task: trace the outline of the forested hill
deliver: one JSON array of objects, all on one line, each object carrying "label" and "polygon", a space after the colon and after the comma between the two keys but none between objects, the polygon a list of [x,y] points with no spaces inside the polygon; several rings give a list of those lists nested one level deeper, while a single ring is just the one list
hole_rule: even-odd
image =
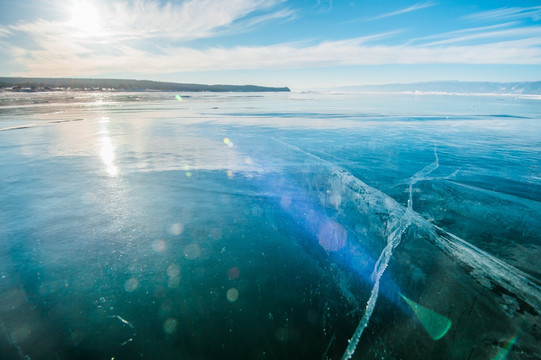
[{"label": "forested hill", "polygon": [[251,85],[217,85],[189,84],[143,80],[105,79],[52,78],[34,78],[12,77],[0,77],[0,88],[23,91],[42,91],[58,89],[89,90],[141,91],[151,90],[158,91],[215,92],[288,92],[291,90],[286,87],[267,87]]}]

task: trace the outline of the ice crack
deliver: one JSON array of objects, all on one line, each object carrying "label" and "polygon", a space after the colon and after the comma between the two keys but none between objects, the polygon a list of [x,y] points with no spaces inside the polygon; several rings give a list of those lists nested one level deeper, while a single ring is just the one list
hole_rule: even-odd
[{"label": "ice crack", "polygon": [[368,324],[376,304],[379,292],[380,279],[388,266],[394,250],[400,243],[403,235],[410,225],[414,216],[413,205],[413,187],[417,182],[431,179],[426,177],[439,167],[439,160],[437,152],[437,148],[434,149],[435,161],[414,174],[409,180],[409,197],[406,210],[400,219],[397,227],[387,236],[387,245],[382,251],[376,263],[371,277],[374,283],[370,296],[367,302],[366,308],[362,318],[353,335],[343,355],[342,360],[349,360],[353,355],[359,342],[364,330]]},{"label": "ice crack", "polygon": [[[354,353],[365,328],[368,324],[376,304],[379,293],[380,279],[388,266],[394,250],[400,243],[404,233],[410,225],[414,216],[411,205],[403,212],[396,208],[392,211],[388,208],[388,204],[379,204],[380,193],[365,184],[360,180],[348,172],[321,158],[315,155],[305,151],[296,146],[288,144],[280,140],[276,139],[280,143],[328,165],[333,175],[338,177],[341,181],[350,185],[352,190],[356,193],[357,197],[362,199],[366,204],[365,205],[376,207],[380,206],[384,207],[391,216],[387,223],[387,243],[385,247],[382,251],[375,265],[371,278],[374,283],[370,296],[367,302],[364,314],[351,339],[343,355],[342,360],[349,360]],[[413,175],[409,182],[411,190],[416,182],[424,178],[439,166],[438,158],[436,152],[436,161]],[[394,230],[390,231],[395,223]]]},{"label": "ice crack", "polygon": [[393,251],[400,243],[403,234],[407,229],[411,223],[412,213],[409,208],[407,210],[401,218],[398,227],[387,237],[387,245],[382,251],[375,265],[374,270],[371,276],[374,282],[370,297],[367,302],[366,308],[362,318],[353,335],[342,357],[342,360],[347,360],[351,358],[354,353],[365,328],[366,328],[368,324],[376,304],[379,293],[379,288],[380,280],[387,267],[392,256]]},{"label": "ice crack", "polygon": [[434,149],[435,161],[414,174],[409,180],[409,197],[407,205],[407,209],[413,209],[413,204],[412,193],[413,187],[416,183],[420,181],[427,180],[427,176],[439,167],[439,160],[437,151],[437,147]]}]

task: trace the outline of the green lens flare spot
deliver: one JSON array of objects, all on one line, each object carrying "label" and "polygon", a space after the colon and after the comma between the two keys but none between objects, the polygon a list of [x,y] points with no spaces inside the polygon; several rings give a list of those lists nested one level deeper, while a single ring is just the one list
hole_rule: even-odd
[{"label": "green lens flare spot", "polygon": [[516,335],[515,335],[509,339],[506,343],[498,352],[492,360],[506,360],[513,346],[517,341],[518,339]]},{"label": "green lens flare spot", "polygon": [[401,294],[399,294],[411,308],[426,331],[433,340],[438,340],[442,338],[447,333],[450,328],[452,323],[450,319],[446,317],[420,305]]},{"label": "green lens flare spot", "polygon": [[176,97],[175,95],[176,100],[181,101],[183,100],[181,96],[177,94]]}]

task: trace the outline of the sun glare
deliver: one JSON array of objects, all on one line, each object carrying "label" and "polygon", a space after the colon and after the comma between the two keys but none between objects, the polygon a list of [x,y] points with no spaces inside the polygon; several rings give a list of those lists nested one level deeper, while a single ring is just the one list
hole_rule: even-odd
[{"label": "sun glare", "polygon": [[77,1],[72,4],[70,11],[71,19],[70,17],[69,25],[75,30],[75,35],[85,37],[91,37],[99,35],[102,29],[102,22],[98,11],[94,4],[88,1]]}]

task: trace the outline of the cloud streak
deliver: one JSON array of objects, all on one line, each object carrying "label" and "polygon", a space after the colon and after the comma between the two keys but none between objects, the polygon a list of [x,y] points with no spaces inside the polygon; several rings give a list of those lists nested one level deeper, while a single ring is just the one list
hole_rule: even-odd
[{"label": "cloud streak", "polygon": [[[134,36],[138,38],[147,37],[151,38],[156,37],[183,39],[194,39],[214,36],[219,29],[232,25],[237,21],[255,12],[268,10],[279,4],[282,0],[236,0],[225,1],[205,0],[192,0],[176,5],[169,2],[162,6],[154,1],[144,1],[140,0],[133,3],[123,2],[114,4],[112,15],[107,19],[111,25],[114,33],[127,36]],[[273,17],[288,16],[290,13],[278,12]]]},{"label": "cloud streak", "polygon": [[14,34],[8,29],[4,27],[0,26],[0,38],[4,37],[8,37]]},{"label": "cloud streak", "polygon": [[508,7],[485,11],[473,14],[466,16],[467,19],[486,20],[508,20],[515,19],[513,20],[524,19],[531,19],[535,21],[541,20],[541,6],[534,6],[532,7]]},{"label": "cloud streak", "polygon": [[443,45],[455,43],[463,43],[475,41],[477,42],[489,39],[505,39],[528,38],[541,37],[541,27],[538,26],[534,27],[523,27],[494,31],[490,31],[471,33],[459,36],[455,36],[445,39],[424,44],[427,46]]},{"label": "cloud streak", "polygon": [[366,39],[356,39],[323,42],[312,46],[296,47],[289,44],[279,44],[271,46],[239,46],[231,48],[214,47],[202,50],[186,47],[168,47],[160,49],[160,55],[126,46],[119,47],[116,54],[99,52],[85,53],[82,49],[75,47],[66,52],[44,50],[30,51],[15,49],[18,61],[26,67],[27,71],[16,75],[33,76],[63,76],[96,75],[107,73],[123,72],[127,69],[136,73],[149,74],[213,70],[300,68],[348,65],[415,64],[541,64],[541,37],[535,38],[497,42],[474,46],[382,46],[365,44]]},{"label": "cloud streak", "polygon": [[508,28],[512,26],[518,24],[514,22],[508,22],[510,23],[505,23],[488,26],[469,28],[457,30],[452,31],[433,35],[425,36],[418,38],[411,39],[408,43],[409,44],[424,42],[427,40],[438,41],[438,40],[451,39],[470,34],[474,34],[478,33],[487,32],[497,29]]},{"label": "cloud streak", "polygon": [[[96,12],[94,28],[90,33],[73,19],[68,19],[64,21],[50,21],[40,20],[33,22],[24,22],[9,26],[4,29],[0,28],[0,36],[15,31],[24,32],[37,38],[47,36],[70,35],[75,37],[84,38],[88,41],[106,40],[112,42],[119,42],[130,40],[155,39],[192,40],[217,36],[226,29],[235,26],[250,15],[256,13],[263,13],[244,22],[246,26],[274,19],[285,18],[293,16],[293,11],[286,9],[271,11],[274,7],[283,2],[283,0],[231,0],[227,1],[205,0],[189,0],[177,5],[170,2],[163,4],[153,0],[138,0],[133,2],[122,1],[116,2],[98,2],[94,3],[82,2],[87,6],[80,6],[80,11],[88,10],[89,6]],[[86,14],[76,14],[80,19],[84,19]],[[236,32],[243,31],[237,25]],[[71,10],[77,12],[76,6]]]},{"label": "cloud streak", "polygon": [[376,20],[395,16],[400,15],[418,10],[434,6],[436,4],[432,2],[426,2],[424,3],[417,3],[408,7],[395,11],[372,17],[368,20]]}]

